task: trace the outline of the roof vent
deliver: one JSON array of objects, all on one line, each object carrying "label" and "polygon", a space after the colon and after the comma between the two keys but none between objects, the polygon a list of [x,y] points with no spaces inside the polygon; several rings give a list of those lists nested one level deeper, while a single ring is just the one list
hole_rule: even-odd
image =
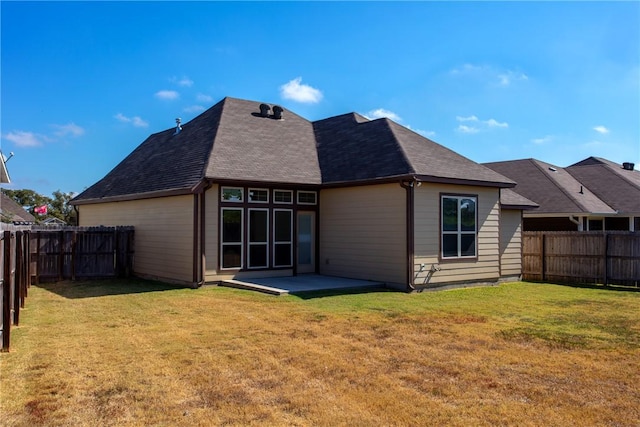
[{"label": "roof vent", "polygon": [[277,120],[279,120],[283,119],[282,115],[283,111],[284,111],[282,107],[275,105],[273,108],[273,118]]},{"label": "roof vent", "polygon": [[622,165],[623,169],[627,170],[632,171],[634,170],[635,164],[630,162],[624,162]]},{"label": "roof vent", "polygon": [[553,167],[549,167],[548,169],[553,172],[556,172],[557,170],[557,169]]},{"label": "roof vent", "polygon": [[176,127],[174,135],[175,135],[179,134],[182,129],[181,126],[181,118],[177,118],[175,119],[176,123]]},{"label": "roof vent", "polygon": [[270,106],[264,103],[260,105],[260,116],[264,117],[268,117],[270,108]]}]

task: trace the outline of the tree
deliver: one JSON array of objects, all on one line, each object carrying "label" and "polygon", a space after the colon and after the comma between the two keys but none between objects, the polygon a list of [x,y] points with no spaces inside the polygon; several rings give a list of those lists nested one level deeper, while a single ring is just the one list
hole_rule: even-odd
[{"label": "tree", "polygon": [[[76,225],[76,213],[73,207],[68,202],[73,198],[73,193],[65,193],[58,190],[53,193],[53,198],[41,195],[30,189],[23,189],[17,190],[3,189],[2,191],[16,202],[35,216],[38,222],[53,217],[58,218],[70,225]],[[47,205],[47,214],[43,216],[34,213],[34,208],[44,205]]]}]

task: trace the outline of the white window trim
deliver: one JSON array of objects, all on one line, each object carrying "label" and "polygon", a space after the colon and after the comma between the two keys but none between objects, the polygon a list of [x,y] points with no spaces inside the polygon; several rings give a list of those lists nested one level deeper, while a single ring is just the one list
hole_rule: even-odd
[{"label": "white window trim", "polygon": [[[304,191],[301,190],[297,191],[297,203],[300,205],[317,205],[318,196],[317,191]],[[314,194],[315,198],[315,202],[311,203],[307,202],[301,202],[300,199],[300,194]]]},{"label": "white window trim", "polygon": [[[477,196],[441,195],[440,233],[441,237],[441,258],[444,260],[467,259],[478,259],[478,205]],[[442,207],[444,203],[444,199],[456,199],[458,203],[457,217],[458,230],[454,231],[445,231],[443,222],[444,218],[442,211]],[[461,216],[460,201],[463,199],[469,199],[474,201],[475,205],[475,219],[474,223],[475,227],[475,231],[463,231],[460,229],[461,221]],[[444,235],[457,235],[457,242],[458,256],[445,256],[444,251]],[[461,256],[461,239],[462,235],[474,235],[474,255],[470,256]]]},{"label": "white window trim", "polygon": [[[222,202],[233,203],[243,203],[245,198],[244,192],[244,188],[242,187],[238,187],[222,186],[220,192],[220,199]],[[241,192],[241,200],[225,200],[224,197],[224,191],[225,189],[236,190],[240,190]]]},{"label": "white window trim", "polygon": [[[293,232],[293,224],[294,220],[293,215],[293,209],[273,209],[274,214],[273,215],[273,252],[274,256],[273,263],[273,268],[289,267],[293,267],[293,241],[294,237]],[[290,241],[286,241],[276,242],[276,212],[280,211],[285,212],[289,212],[291,220],[290,223]],[[275,247],[279,244],[290,244],[290,255],[291,263],[286,265],[276,265],[275,253],[276,253]]]},{"label": "white window trim", "polygon": [[[248,202],[251,203],[256,203],[256,204],[260,203],[264,204],[269,203],[270,193],[269,195],[269,190],[265,188],[249,188],[248,191]],[[265,201],[257,201],[251,200],[251,192],[253,191],[266,191],[267,193],[267,200]]]},{"label": "white window trim", "polygon": [[[220,270],[235,270],[242,269],[244,265],[244,209],[235,207],[222,207],[220,214]],[[224,213],[225,210],[233,211],[233,210],[241,212],[241,237],[240,242],[223,242]],[[229,245],[238,245],[238,243],[241,247],[241,261],[239,267],[223,267],[224,261],[224,246]]]},{"label": "white window trim", "polygon": [[[269,214],[269,208],[248,208],[248,218],[247,243],[248,247],[247,254],[247,269],[263,269],[269,267]],[[267,229],[266,236],[267,240],[263,242],[250,242],[251,234],[251,211],[265,211],[267,214],[266,223]],[[252,245],[261,245],[266,247],[266,261],[265,265],[257,266],[251,266],[251,249],[250,251]]]},{"label": "white window trim", "polygon": [[[294,197],[293,194],[293,190],[283,190],[275,189],[277,190],[273,190],[273,203],[276,204],[289,204],[287,205],[293,204]],[[278,192],[287,193],[291,195],[290,199],[291,199],[289,202],[277,201],[275,197],[275,193]]]}]

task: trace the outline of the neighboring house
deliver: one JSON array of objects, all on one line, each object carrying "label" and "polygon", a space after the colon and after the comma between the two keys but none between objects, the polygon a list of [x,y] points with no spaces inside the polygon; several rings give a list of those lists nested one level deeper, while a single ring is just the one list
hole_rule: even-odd
[{"label": "neighboring house", "polygon": [[64,221],[56,217],[49,217],[41,222],[42,225],[53,226],[63,226],[68,224]]},{"label": "neighboring house", "polygon": [[379,281],[400,289],[464,282],[486,282],[520,275],[520,212],[536,205],[509,190],[515,182],[385,118],[371,121],[355,112],[312,122],[280,107],[231,98],[224,99],[186,124],[151,135],[104,178],[70,201],[79,210],[79,225],[133,225],[135,229],[135,274],[194,286],[226,280],[311,273]]},{"label": "neighboring house", "polygon": [[3,192],[0,192],[0,216],[1,222],[17,224],[31,224],[35,223],[35,217]]},{"label": "neighboring house", "polygon": [[564,168],[534,159],[527,159],[489,163],[484,165],[517,182],[514,191],[538,204],[539,208],[532,211],[525,211],[523,215],[523,231],[552,231],[639,230],[640,212],[640,173],[631,164],[619,165],[603,159],[591,157],[574,165]]}]

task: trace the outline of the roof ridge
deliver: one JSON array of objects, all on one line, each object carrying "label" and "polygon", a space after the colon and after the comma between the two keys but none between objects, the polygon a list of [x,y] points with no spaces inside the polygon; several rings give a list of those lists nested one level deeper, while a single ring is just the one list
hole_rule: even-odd
[{"label": "roof ridge", "polygon": [[404,160],[408,166],[411,174],[416,174],[416,170],[413,164],[410,160],[407,152],[405,148],[400,139],[390,124],[398,125],[395,122],[385,117],[383,118],[384,122],[391,132],[393,136],[397,146],[399,146],[402,156]]}]

